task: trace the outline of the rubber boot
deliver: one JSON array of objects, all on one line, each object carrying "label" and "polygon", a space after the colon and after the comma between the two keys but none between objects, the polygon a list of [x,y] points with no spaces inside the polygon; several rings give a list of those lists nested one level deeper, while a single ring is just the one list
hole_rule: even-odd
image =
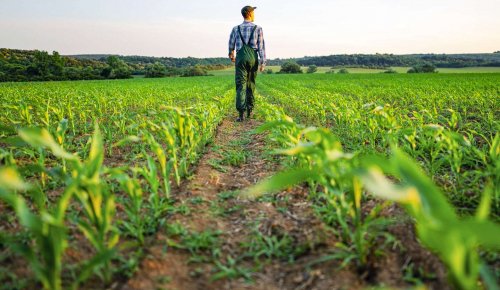
[{"label": "rubber boot", "polygon": [[239,117],[235,120],[238,122],[242,122],[244,119],[244,115],[243,117],[244,113],[245,112],[241,111],[239,113]]}]

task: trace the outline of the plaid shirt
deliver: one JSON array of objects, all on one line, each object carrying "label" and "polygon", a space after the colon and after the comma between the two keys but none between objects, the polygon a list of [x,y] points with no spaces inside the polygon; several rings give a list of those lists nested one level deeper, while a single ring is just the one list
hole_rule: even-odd
[{"label": "plaid shirt", "polygon": [[[244,39],[246,41],[248,40],[255,24],[249,21],[244,21],[241,25],[237,26],[235,26],[232,30],[229,41],[229,54],[234,50],[238,51],[242,48],[243,44],[238,31],[238,27],[241,26],[241,32]],[[253,36],[253,40],[249,41],[249,46],[258,51],[259,56],[260,60],[260,64],[265,64],[266,62],[265,44],[263,36],[263,31],[261,26],[257,26]]]}]

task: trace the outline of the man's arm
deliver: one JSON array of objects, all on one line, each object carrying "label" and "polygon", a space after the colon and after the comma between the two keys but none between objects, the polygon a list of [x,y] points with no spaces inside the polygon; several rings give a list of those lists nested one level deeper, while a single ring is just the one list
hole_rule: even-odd
[{"label": "man's arm", "polygon": [[258,38],[257,42],[258,46],[258,50],[260,61],[260,69],[261,73],[263,71],[266,64],[266,60],[265,43],[263,35],[263,31],[262,26],[259,30]]},{"label": "man's arm", "polygon": [[228,57],[232,60],[230,61],[235,62],[235,58],[234,51],[235,49],[236,35],[234,27],[233,30],[231,32],[229,40],[229,52]]}]

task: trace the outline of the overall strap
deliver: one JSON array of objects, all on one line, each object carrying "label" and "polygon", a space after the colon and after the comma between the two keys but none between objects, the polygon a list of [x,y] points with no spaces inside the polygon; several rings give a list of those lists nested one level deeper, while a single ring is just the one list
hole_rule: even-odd
[{"label": "overall strap", "polygon": [[238,27],[239,35],[241,40],[243,44],[248,45],[249,45],[250,42],[253,37],[255,31],[257,27],[257,25],[254,25],[254,26],[249,38],[248,43],[246,42],[245,41],[242,35],[241,30],[239,25]]},{"label": "overall strap", "polygon": [[240,26],[238,26],[238,30],[240,38],[243,44],[247,44],[246,43],[242,35],[241,31]]},{"label": "overall strap", "polygon": [[248,45],[252,39],[254,35],[255,30],[256,32],[257,25],[255,25],[250,35],[249,40],[247,44]]}]

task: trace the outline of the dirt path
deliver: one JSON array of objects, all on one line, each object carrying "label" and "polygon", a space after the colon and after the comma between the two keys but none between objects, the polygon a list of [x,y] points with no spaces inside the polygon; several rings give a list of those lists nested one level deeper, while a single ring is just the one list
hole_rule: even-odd
[{"label": "dirt path", "polygon": [[[202,158],[193,177],[183,185],[176,196],[178,208],[185,208],[169,218],[167,227],[158,234],[154,243],[149,248],[137,274],[122,289],[280,289],[290,282],[294,284],[294,288],[308,285],[320,274],[303,272],[299,263],[287,263],[313,252],[317,248],[326,246],[325,232],[320,221],[311,213],[309,204],[305,202],[301,192],[291,192],[257,201],[249,201],[238,197],[238,190],[245,188],[268,176],[277,169],[277,162],[270,156],[266,154],[264,135],[250,135],[250,131],[258,126],[259,122],[254,120],[238,123],[226,120],[220,125],[214,144]],[[215,281],[217,274],[221,278]]]},{"label": "dirt path", "polygon": [[[169,218],[166,225],[150,242],[139,270],[121,289],[127,290],[136,289],[347,289],[359,289],[371,284],[353,269],[336,270],[342,261],[334,260],[314,265],[318,259],[332,253],[336,242],[334,235],[324,225],[313,212],[312,206],[306,197],[306,189],[298,188],[252,201],[240,198],[237,191],[256,183],[279,169],[279,161],[268,153],[264,136],[249,133],[261,123],[255,120],[248,120],[241,124],[226,120],[219,126],[215,141],[201,159],[193,176],[185,182],[174,196],[176,210]],[[389,286],[400,286],[405,285],[401,278],[401,256],[388,254],[380,265],[375,280]]]}]

